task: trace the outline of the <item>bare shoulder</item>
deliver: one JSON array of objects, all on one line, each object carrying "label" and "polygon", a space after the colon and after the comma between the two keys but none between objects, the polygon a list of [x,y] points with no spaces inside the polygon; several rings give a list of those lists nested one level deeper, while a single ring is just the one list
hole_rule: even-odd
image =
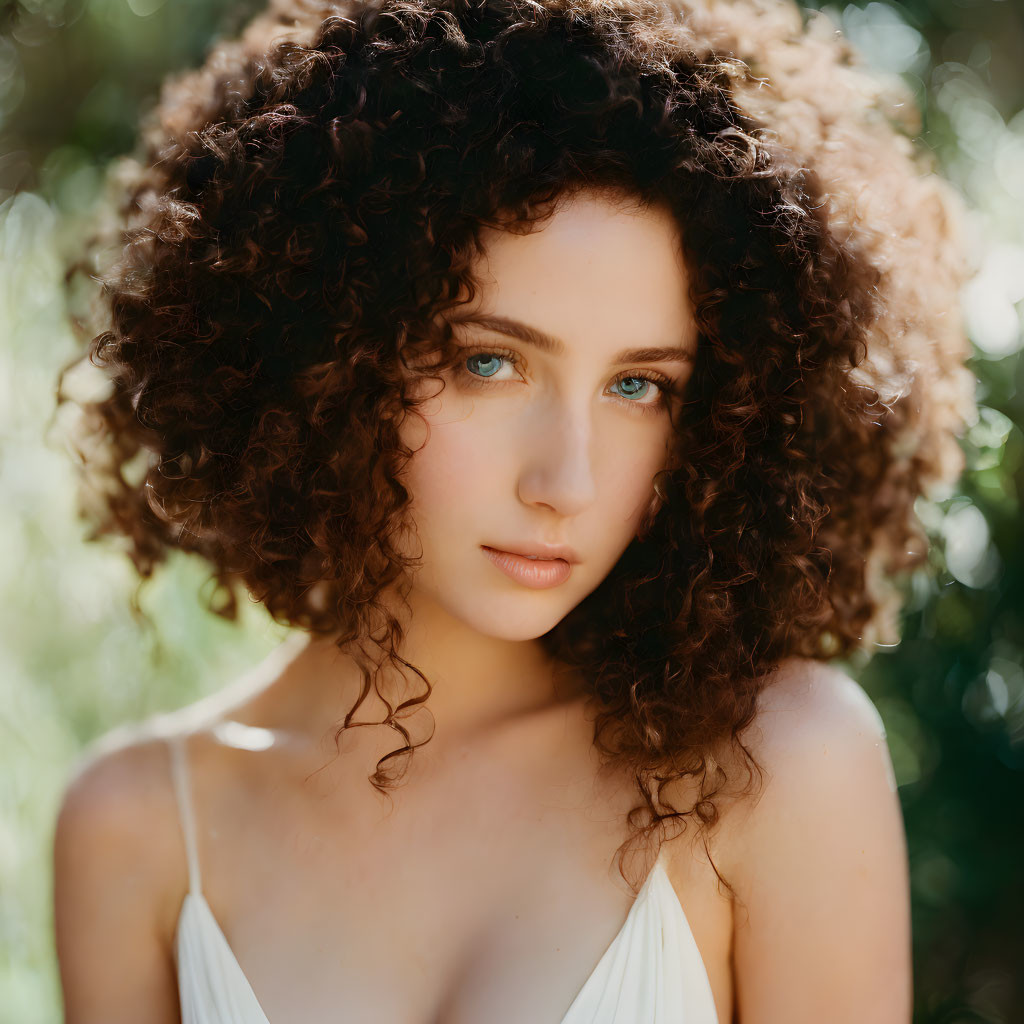
[{"label": "bare shoulder", "polygon": [[[883,722],[869,695],[857,681],[836,666],[805,658],[790,658],[782,661],[760,690],[754,719],[739,736],[758,766],[753,787],[735,797],[730,786],[725,787],[719,848],[730,868],[741,876],[749,864],[754,843],[768,841],[768,834],[816,800],[836,802],[856,798],[889,806],[896,798],[896,785]],[[730,779],[747,778],[736,755],[729,760]]]},{"label": "bare shoulder", "polygon": [[71,769],[65,785],[55,827],[54,844],[55,857],[66,855],[68,863],[60,865],[72,872],[84,869],[114,874],[129,864],[131,868],[129,879],[135,895],[151,908],[159,907],[172,892],[180,891],[184,880],[179,818],[170,775],[170,758],[166,740],[172,730],[154,720],[116,728],[98,738],[83,751]]},{"label": "bare shoulder", "polygon": [[902,815],[882,720],[864,688],[840,669],[807,659],[789,659],[768,679],[759,697],[757,714],[741,738],[763,770],[763,782],[749,800],[736,802],[726,814],[723,849],[729,878],[739,896],[734,925],[736,985],[740,1018],[746,1024],[785,1019],[796,1024],[818,1020],[904,1022],[911,1016],[909,886]]},{"label": "bare shoulder", "polygon": [[841,771],[870,763],[888,777],[891,791],[896,789],[889,761],[883,722],[873,702],[858,682],[837,667],[810,659],[793,658],[783,661],[767,681],[759,696],[756,717],[743,735],[744,742],[765,768],[777,791],[796,785],[814,785],[815,779],[807,776],[807,769],[813,766],[817,772]]},{"label": "bare shoulder", "polygon": [[884,726],[875,706],[860,684],[836,666],[807,658],[790,658],[783,661],[767,681],[759,696],[757,726],[763,735],[765,749],[777,749],[780,754],[799,738],[822,737],[840,740],[858,741],[864,739],[876,744],[884,739]]},{"label": "bare shoulder", "polygon": [[54,929],[67,1020],[176,1020],[177,997],[171,947],[174,918],[185,888],[185,861],[170,776],[167,746],[158,732],[143,726],[118,728],[89,745],[72,768],[61,799],[53,836]]}]

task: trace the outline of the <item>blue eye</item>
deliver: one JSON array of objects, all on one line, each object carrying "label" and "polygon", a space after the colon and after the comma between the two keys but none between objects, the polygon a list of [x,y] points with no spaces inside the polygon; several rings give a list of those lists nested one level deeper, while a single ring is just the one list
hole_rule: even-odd
[{"label": "blue eye", "polygon": [[485,368],[480,375],[485,377],[489,377],[496,373],[500,367],[502,357],[494,353],[489,352],[474,354],[468,357],[466,361],[477,360],[478,368],[481,363],[486,364],[494,364],[489,373]]},{"label": "blue eye", "polygon": [[646,378],[640,377],[627,377],[621,378],[617,381],[618,386],[634,383],[638,386],[636,391],[625,391],[626,396],[632,398],[636,396],[646,384],[649,389],[651,381]]}]

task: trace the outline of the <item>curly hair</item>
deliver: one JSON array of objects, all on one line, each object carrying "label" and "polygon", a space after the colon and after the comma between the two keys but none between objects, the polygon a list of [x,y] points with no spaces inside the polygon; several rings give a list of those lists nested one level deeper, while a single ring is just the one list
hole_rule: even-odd
[{"label": "curly hair", "polygon": [[[913,510],[916,498],[953,484],[963,467],[957,435],[972,412],[973,388],[956,298],[964,276],[958,198],[913,144],[915,103],[900,84],[867,72],[824,15],[803,14],[788,0],[668,0],[278,0],[233,39],[216,42],[201,67],[169,79],[142,127],[140,152],[113,165],[109,201],[116,210],[67,272],[99,268],[104,239],[115,257],[93,278],[101,283],[93,324],[75,323],[89,349],[61,371],[58,401],[69,369],[103,370],[105,394],[78,402],[70,437],[80,456],[80,510],[95,523],[89,538],[119,535],[143,581],[173,548],[198,553],[209,563],[223,599],[210,610],[234,620],[241,587],[281,622],[357,647],[369,638],[381,658],[359,661],[365,686],[334,739],[347,727],[384,659],[414,669],[427,692],[388,711],[385,722],[403,737],[369,779],[382,793],[396,781],[385,762],[414,752],[399,712],[430,697],[431,682],[395,652],[402,632],[381,597],[411,567],[393,543],[409,504],[398,425],[413,409],[409,354],[438,353],[437,373],[458,356],[442,313],[468,287],[483,228],[517,229],[540,222],[558,197],[586,188],[663,205],[680,224],[698,338],[696,364],[673,428],[674,458],[654,482],[660,502],[605,580],[541,639],[549,655],[579,670],[598,706],[594,744],[636,780],[642,802],[628,813],[635,838],[674,818],[715,825],[725,743],[759,766],[740,739],[769,673],[785,657],[831,659],[895,635],[902,575],[927,560],[927,540]],[[688,776],[699,783],[699,798],[685,811],[663,802],[663,786]]]}]

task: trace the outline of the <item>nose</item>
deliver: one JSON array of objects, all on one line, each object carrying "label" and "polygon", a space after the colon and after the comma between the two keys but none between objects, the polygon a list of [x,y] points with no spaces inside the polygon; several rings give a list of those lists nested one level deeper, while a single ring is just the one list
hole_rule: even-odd
[{"label": "nose", "polygon": [[594,469],[594,435],[588,411],[574,411],[566,406],[555,403],[548,415],[540,415],[536,407],[531,414],[537,417],[523,438],[524,449],[518,485],[519,498],[526,504],[542,506],[567,517],[580,514],[595,500],[596,492]]}]

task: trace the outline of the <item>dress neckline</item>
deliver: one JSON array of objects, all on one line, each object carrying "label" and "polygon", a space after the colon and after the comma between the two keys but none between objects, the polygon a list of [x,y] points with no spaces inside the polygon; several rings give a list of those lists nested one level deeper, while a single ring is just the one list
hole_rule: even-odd
[{"label": "dress neckline", "polygon": [[[658,881],[669,891],[676,910],[685,917],[685,913],[664,868],[664,846],[630,906],[624,921],[604,950],[587,978],[579,988],[559,1024],[565,1024],[575,1007],[591,984],[599,976],[602,965],[612,956],[628,930],[631,923]],[[176,940],[186,914],[190,908],[194,908],[199,917],[198,925],[207,928],[215,935],[230,969],[235,972],[237,982],[251,998],[252,1006],[260,1015],[260,1024],[271,1024],[245,972],[242,968],[221,926],[209,905],[201,889],[190,889],[185,894],[178,918]]]}]

